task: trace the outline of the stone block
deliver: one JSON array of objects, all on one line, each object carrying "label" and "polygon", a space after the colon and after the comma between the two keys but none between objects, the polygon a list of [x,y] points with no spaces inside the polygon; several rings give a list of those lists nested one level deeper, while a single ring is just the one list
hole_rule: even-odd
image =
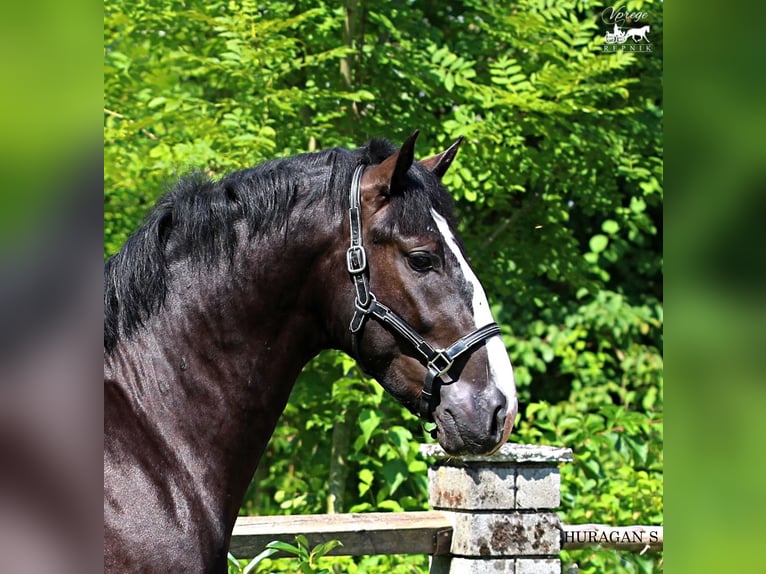
[{"label": "stone block", "polygon": [[430,570],[430,574],[515,574],[514,563],[514,559],[475,559],[443,556],[445,557],[435,557],[432,561]]},{"label": "stone block", "polygon": [[467,510],[511,510],[516,507],[515,494],[515,469],[510,466],[494,466],[474,465],[465,467],[438,465],[429,469],[429,502],[432,508],[450,510],[454,509]]},{"label": "stone block", "polygon": [[560,474],[557,467],[547,466],[518,466],[516,473],[515,487],[516,497],[516,509],[557,509],[560,504]]},{"label": "stone block", "polygon": [[473,513],[457,512],[452,514],[454,525],[451,554],[466,557],[506,557],[529,556],[557,556],[560,551],[560,521],[557,515],[551,512],[533,513],[510,512],[500,513]]},{"label": "stone block", "polygon": [[509,558],[503,559],[468,558],[443,556],[433,558],[429,572],[433,574],[562,574],[560,560],[552,558],[540,558],[518,559]]},{"label": "stone block", "polygon": [[531,558],[527,559],[515,559],[515,574],[561,574],[561,561],[557,558]]}]

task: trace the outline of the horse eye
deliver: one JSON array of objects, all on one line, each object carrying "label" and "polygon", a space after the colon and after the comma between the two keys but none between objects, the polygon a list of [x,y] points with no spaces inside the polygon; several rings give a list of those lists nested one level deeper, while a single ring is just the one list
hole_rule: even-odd
[{"label": "horse eye", "polygon": [[408,254],[408,263],[413,270],[420,272],[426,272],[433,269],[433,261],[431,255],[424,251],[417,251]]}]

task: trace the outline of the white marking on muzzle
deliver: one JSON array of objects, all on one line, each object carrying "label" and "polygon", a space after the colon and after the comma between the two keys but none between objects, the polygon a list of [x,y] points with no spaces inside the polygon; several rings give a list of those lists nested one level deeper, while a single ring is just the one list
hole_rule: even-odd
[{"label": "white marking on muzzle", "polygon": [[[473,289],[473,298],[472,303],[475,328],[479,328],[494,321],[486,295],[481,284],[462,253],[452,232],[447,221],[435,210],[431,209],[432,216],[446,244],[458,262],[467,282],[471,284]],[[504,345],[500,337],[496,335],[486,342],[488,357],[490,378],[494,385],[506,396],[508,408],[508,414],[511,418],[510,423],[512,424],[516,414],[517,402],[513,369]]]}]

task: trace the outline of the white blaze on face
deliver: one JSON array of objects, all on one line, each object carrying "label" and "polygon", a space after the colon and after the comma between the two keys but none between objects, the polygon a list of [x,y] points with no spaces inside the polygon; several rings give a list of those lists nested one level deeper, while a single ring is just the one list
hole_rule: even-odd
[{"label": "white blaze on face", "polygon": [[[431,209],[432,216],[447,246],[457,260],[466,280],[473,287],[473,313],[476,328],[480,328],[494,321],[485,292],[478,279],[463,255],[451,230],[447,221],[435,210]],[[486,341],[486,347],[488,355],[490,380],[506,395],[509,416],[513,417],[510,422],[515,418],[517,401],[515,387],[515,383],[512,366],[503,343],[499,336],[495,336]]]}]

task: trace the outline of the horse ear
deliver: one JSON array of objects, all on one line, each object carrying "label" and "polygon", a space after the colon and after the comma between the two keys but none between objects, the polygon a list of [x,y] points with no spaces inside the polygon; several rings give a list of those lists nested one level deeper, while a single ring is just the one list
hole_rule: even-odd
[{"label": "horse ear", "polygon": [[415,130],[405,141],[398,153],[395,167],[391,181],[391,187],[392,193],[398,190],[404,181],[407,172],[413,163],[414,159],[414,152],[415,142],[419,134],[419,130]]},{"label": "horse ear", "polygon": [[440,153],[420,161],[421,165],[422,165],[431,171],[440,179],[442,178],[451,164],[457,152],[460,145],[463,140],[463,136],[460,136],[448,149]]},{"label": "horse ear", "polygon": [[389,196],[398,193],[402,190],[407,172],[413,163],[415,142],[420,130],[415,130],[407,139],[399,150],[393,153],[379,164],[367,170],[364,175],[362,182],[362,192],[364,201],[379,207],[387,200]]}]

